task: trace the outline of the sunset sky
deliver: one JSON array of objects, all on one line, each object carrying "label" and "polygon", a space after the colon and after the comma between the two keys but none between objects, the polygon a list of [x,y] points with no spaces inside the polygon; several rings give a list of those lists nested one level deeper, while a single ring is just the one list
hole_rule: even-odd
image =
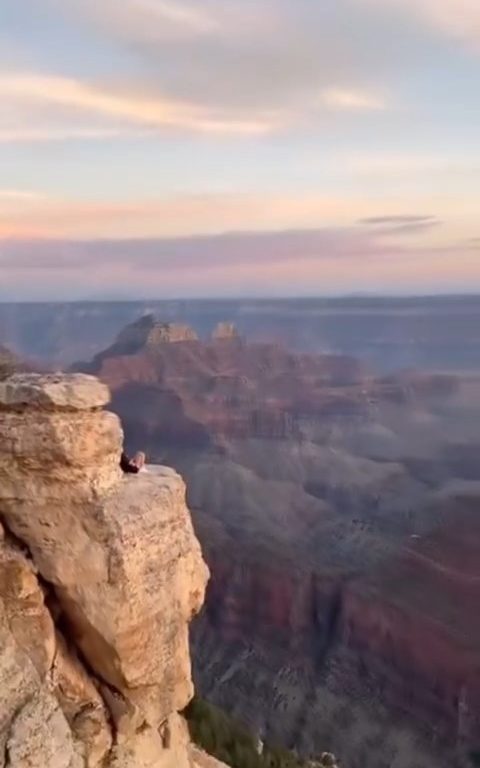
[{"label": "sunset sky", "polygon": [[333,295],[356,293],[443,293],[480,291],[480,0],[144,0],[0,0],[0,299]]}]

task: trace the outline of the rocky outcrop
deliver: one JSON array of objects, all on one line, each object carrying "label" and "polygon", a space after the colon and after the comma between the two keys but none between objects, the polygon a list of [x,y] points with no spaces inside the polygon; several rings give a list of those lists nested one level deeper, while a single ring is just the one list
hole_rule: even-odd
[{"label": "rocky outcrop", "polygon": [[[179,327],[160,323],[149,315],[126,327],[118,336],[114,344],[96,357],[90,364],[78,365],[83,371],[97,375],[109,384],[114,394],[113,409],[126,415],[125,429],[128,437],[142,424],[142,439],[148,451],[155,450],[162,438],[169,444],[171,435],[187,449],[216,440],[254,438],[284,440],[298,435],[298,425],[305,418],[312,420],[342,414],[362,418],[370,407],[360,387],[369,387],[370,377],[367,368],[352,359],[339,356],[295,354],[279,345],[270,343],[254,344],[243,342],[231,323],[220,323],[209,342],[188,342],[188,332]],[[180,340],[186,343],[165,343],[164,328],[169,328],[169,341]]]},{"label": "rocky outcrop", "polygon": [[149,345],[154,346],[161,343],[173,343],[193,341],[199,340],[194,330],[187,325],[183,324],[165,323],[155,322],[147,337],[146,342]]},{"label": "rocky outcrop", "polygon": [[118,354],[122,353],[129,354],[133,353],[146,346],[153,347],[159,344],[192,341],[196,341],[198,337],[194,330],[185,324],[162,322],[158,320],[152,315],[145,315],[121,331],[114,344],[115,349]]},{"label": "rocky outcrop", "polygon": [[212,333],[212,341],[228,341],[235,340],[240,338],[238,331],[234,323],[223,321],[218,323]]},{"label": "rocky outcrop", "polygon": [[207,572],[186,506],[184,481],[171,469],[158,467],[140,475],[123,477],[118,466],[123,437],[118,417],[101,409],[109,400],[108,389],[93,377],[82,375],[60,376],[15,375],[0,384],[0,518],[3,524],[0,551],[0,766],[10,768],[187,768],[192,762],[186,727],[179,714],[192,696],[187,624],[203,603]]}]

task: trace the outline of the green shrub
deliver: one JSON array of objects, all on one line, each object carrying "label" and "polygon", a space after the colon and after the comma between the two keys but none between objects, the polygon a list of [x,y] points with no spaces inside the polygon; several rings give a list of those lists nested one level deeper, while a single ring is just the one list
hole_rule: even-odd
[{"label": "green shrub", "polygon": [[198,698],[194,698],[184,713],[188,722],[192,740],[205,751],[233,768],[305,768],[306,763],[288,751],[271,748],[266,745],[261,756],[257,754],[257,742],[247,729],[216,707]]}]

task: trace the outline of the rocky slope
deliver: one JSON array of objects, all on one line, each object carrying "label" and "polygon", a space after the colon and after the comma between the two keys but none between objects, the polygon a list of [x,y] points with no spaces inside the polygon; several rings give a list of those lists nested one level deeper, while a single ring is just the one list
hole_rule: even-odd
[{"label": "rocky slope", "polygon": [[[113,387],[113,406],[123,417],[130,449],[144,448],[154,460],[168,459],[186,476],[194,521],[213,574],[206,609],[194,631],[195,671],[203,694],[246,721],[262,736],[298,747],[307,754],[330,749],[353,768],[397,768],[449,768],[466,765],[480,743],[480,625],[477,619],[480,600],[480,456],[477,430],[480,389],[477,377],[412,373],[379,378],[349,357],[291,354],[277,344],[248,344],[231,331],[206,343],[192,340],[170,343],[124,345],[125,333],[88,367]],[[153,318],[142,319],[142,328],[156,326]]]},{"label": "rocky slope", "polygon": [[207,572],[185,503],[185,487],[179,475],[167,468],[152,468],[151,473],[122,477],[118,466],[123,437],[118,417],[102,408],[110,400],[107,388],[92,377],[79,375],[63,376],[15,375],[0,384],[0,764],[4,768],[191,768],[198,761],[189,744],[185,725],[179,713],[192,697],[187,624],[203,603]]}]

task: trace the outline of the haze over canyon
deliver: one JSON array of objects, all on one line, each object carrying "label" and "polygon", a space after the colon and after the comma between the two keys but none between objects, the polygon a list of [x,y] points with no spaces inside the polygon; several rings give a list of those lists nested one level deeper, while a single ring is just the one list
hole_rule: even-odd
[{"label": "haze over canyon", "polygon": [[100,377],[113,391],[112,407],[122,418],[128,451],[146,450],[150,462],[173,465],[186,479],[189,506],[212,575],[204,611],[194,626],[192,642],[196,683],[200,693],[244,721],[259,737],[312,755],[329,748],[350,768],[445,768],[473,766],[480,741],[480,559],[480,441],[478,431],[480,396],[478,298],[441,299],[183,303],[2,306],[4,342],[27,357],[42,354],[44,367],[53,359]]}]

